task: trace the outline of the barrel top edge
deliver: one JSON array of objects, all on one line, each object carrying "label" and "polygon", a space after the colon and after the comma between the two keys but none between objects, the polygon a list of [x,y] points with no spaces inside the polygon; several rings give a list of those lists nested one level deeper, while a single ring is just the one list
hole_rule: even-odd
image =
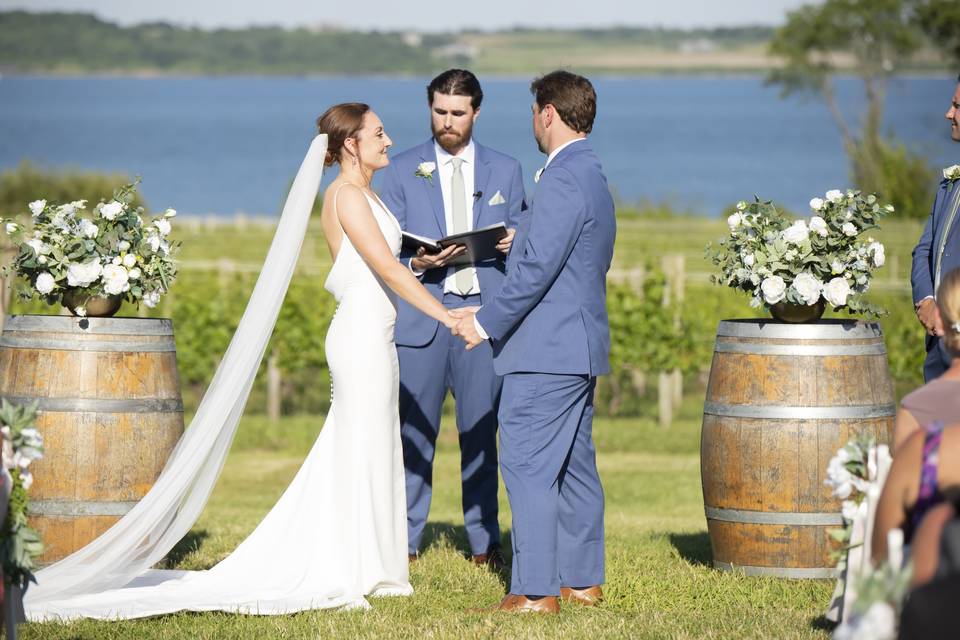
[{"label": "barrel top edge", "polygon": [[717,337],[800,339],[859,339],[882,338],[883,334],[878,322],[859,320],[829,319],[807,324],[797,324],[783,323],[775,320],[754,318],[755,319],[728,319],[720,321],[717,330]]},{"label": "barrel top edge", "polygon": [[5,319],[4,330],[23,332],[60,332],[82,334],[136,335],[173,335],[173,320],[168,318],[145,318],[113,317],[103,318],[99,317],[89,318],[66,316],[24,314],[26,315],[7,315]]}]

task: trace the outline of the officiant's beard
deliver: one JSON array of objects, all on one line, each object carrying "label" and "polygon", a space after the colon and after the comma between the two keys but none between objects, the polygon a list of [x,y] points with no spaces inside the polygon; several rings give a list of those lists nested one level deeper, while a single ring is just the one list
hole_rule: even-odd
[{"label": "officiant's beard", "polygon": [[440,147],[452,155],[454,155],[469,143],[472,136],[472,129],[473,125],[471,121],[462,131],[454,128],[447,129],[441,128],[433,128],[432,131],[434,138]]}]

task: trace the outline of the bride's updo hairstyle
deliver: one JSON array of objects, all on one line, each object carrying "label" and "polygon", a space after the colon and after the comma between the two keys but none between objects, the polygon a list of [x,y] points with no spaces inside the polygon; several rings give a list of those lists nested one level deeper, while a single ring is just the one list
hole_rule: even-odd
[{"label": "bride's updo hairstyle", "polygon": [[947,350],[955,357],[960,356],[960,267],[949,272],[942,280],[938,289],[937,302],[941,316],[944,332],[942,339]]},{"label": "bride's updo hairstyle", "polygon": [[317,125],[319,133],[328,135],[328,143],[324,165],[328,167],[340,162],[346,139],[357,136],[363,125],[363,117],[371,109],[366,103],[343,103],[332,106],[317,119]]}]

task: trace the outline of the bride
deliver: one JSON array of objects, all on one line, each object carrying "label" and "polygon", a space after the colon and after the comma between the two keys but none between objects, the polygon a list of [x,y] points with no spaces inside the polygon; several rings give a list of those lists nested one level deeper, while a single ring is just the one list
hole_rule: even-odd
[{"label": "bride", "polygon": [[[140,571],[131,581],[124,578],[117,588],[60,588],[57,582],[76,581],[77,567],[57,571],[57,565],[38,573],[38,586],[27,593],[27,615],[32,620],[87,618],[117,619],[143,617],[184,610],[199,611],[220,610],[250,614],[283,614],[307,609],[369,606],[364,596],[409,595],[405,488],[398,413],[398,362],[393,340],[397,295],[450,328],[455,320],[398,259],[401,242],[400,225],[369,186],[373,173],[389,163],[387,151],[392,144],[376,114],[366,104],[348,103],[332,106],[318,120],[318,129],[328,140],[323,166],[340,165],[340,174],[325,192],[321,222],[334,263],[324,286],[339,302],[324,343],[332,381],[332,404],[320,434],[295,478],[253,533],[220,563],[205,571]],[[312,203],[320,177],[317,166],[311,196],[298,205],[301,209]],[[167,475],[174,458],[183,457],[182,441],[163,474]],[[202,408],[184,438],[197,427]],[[90,560],[82,569],[89,574],[96,561]]]}]

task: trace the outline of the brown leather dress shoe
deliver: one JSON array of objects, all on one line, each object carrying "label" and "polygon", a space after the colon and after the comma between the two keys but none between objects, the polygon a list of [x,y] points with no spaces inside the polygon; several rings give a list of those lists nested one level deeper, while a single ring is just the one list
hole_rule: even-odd
[{"label": "brown leather dress shoe", "polygon": [[478,566],[485,566],[495,572],[499,572],[503,570],[505,564],[501,546],[497,543],[489,547],[486,553],[473,555],[472,558],[473,563]]},{"label": "brown leather dress shoe", "polygon": [[576,589],[568,587],[561,587],[560,594],[560,598],[565,602],[574,603],[586,606],[593,606],[599,603],[603,598],[602,588],[598,585],[594,585],[583,589]]},{"label": "brown leather dress shoe", "polygon": [[523,595],[508,594],[493,611],[499,611],[519,613],[531,613],[556,614],[560,612],[559,599],[555,596],[547,596],[534,600],[532,600]]}]

